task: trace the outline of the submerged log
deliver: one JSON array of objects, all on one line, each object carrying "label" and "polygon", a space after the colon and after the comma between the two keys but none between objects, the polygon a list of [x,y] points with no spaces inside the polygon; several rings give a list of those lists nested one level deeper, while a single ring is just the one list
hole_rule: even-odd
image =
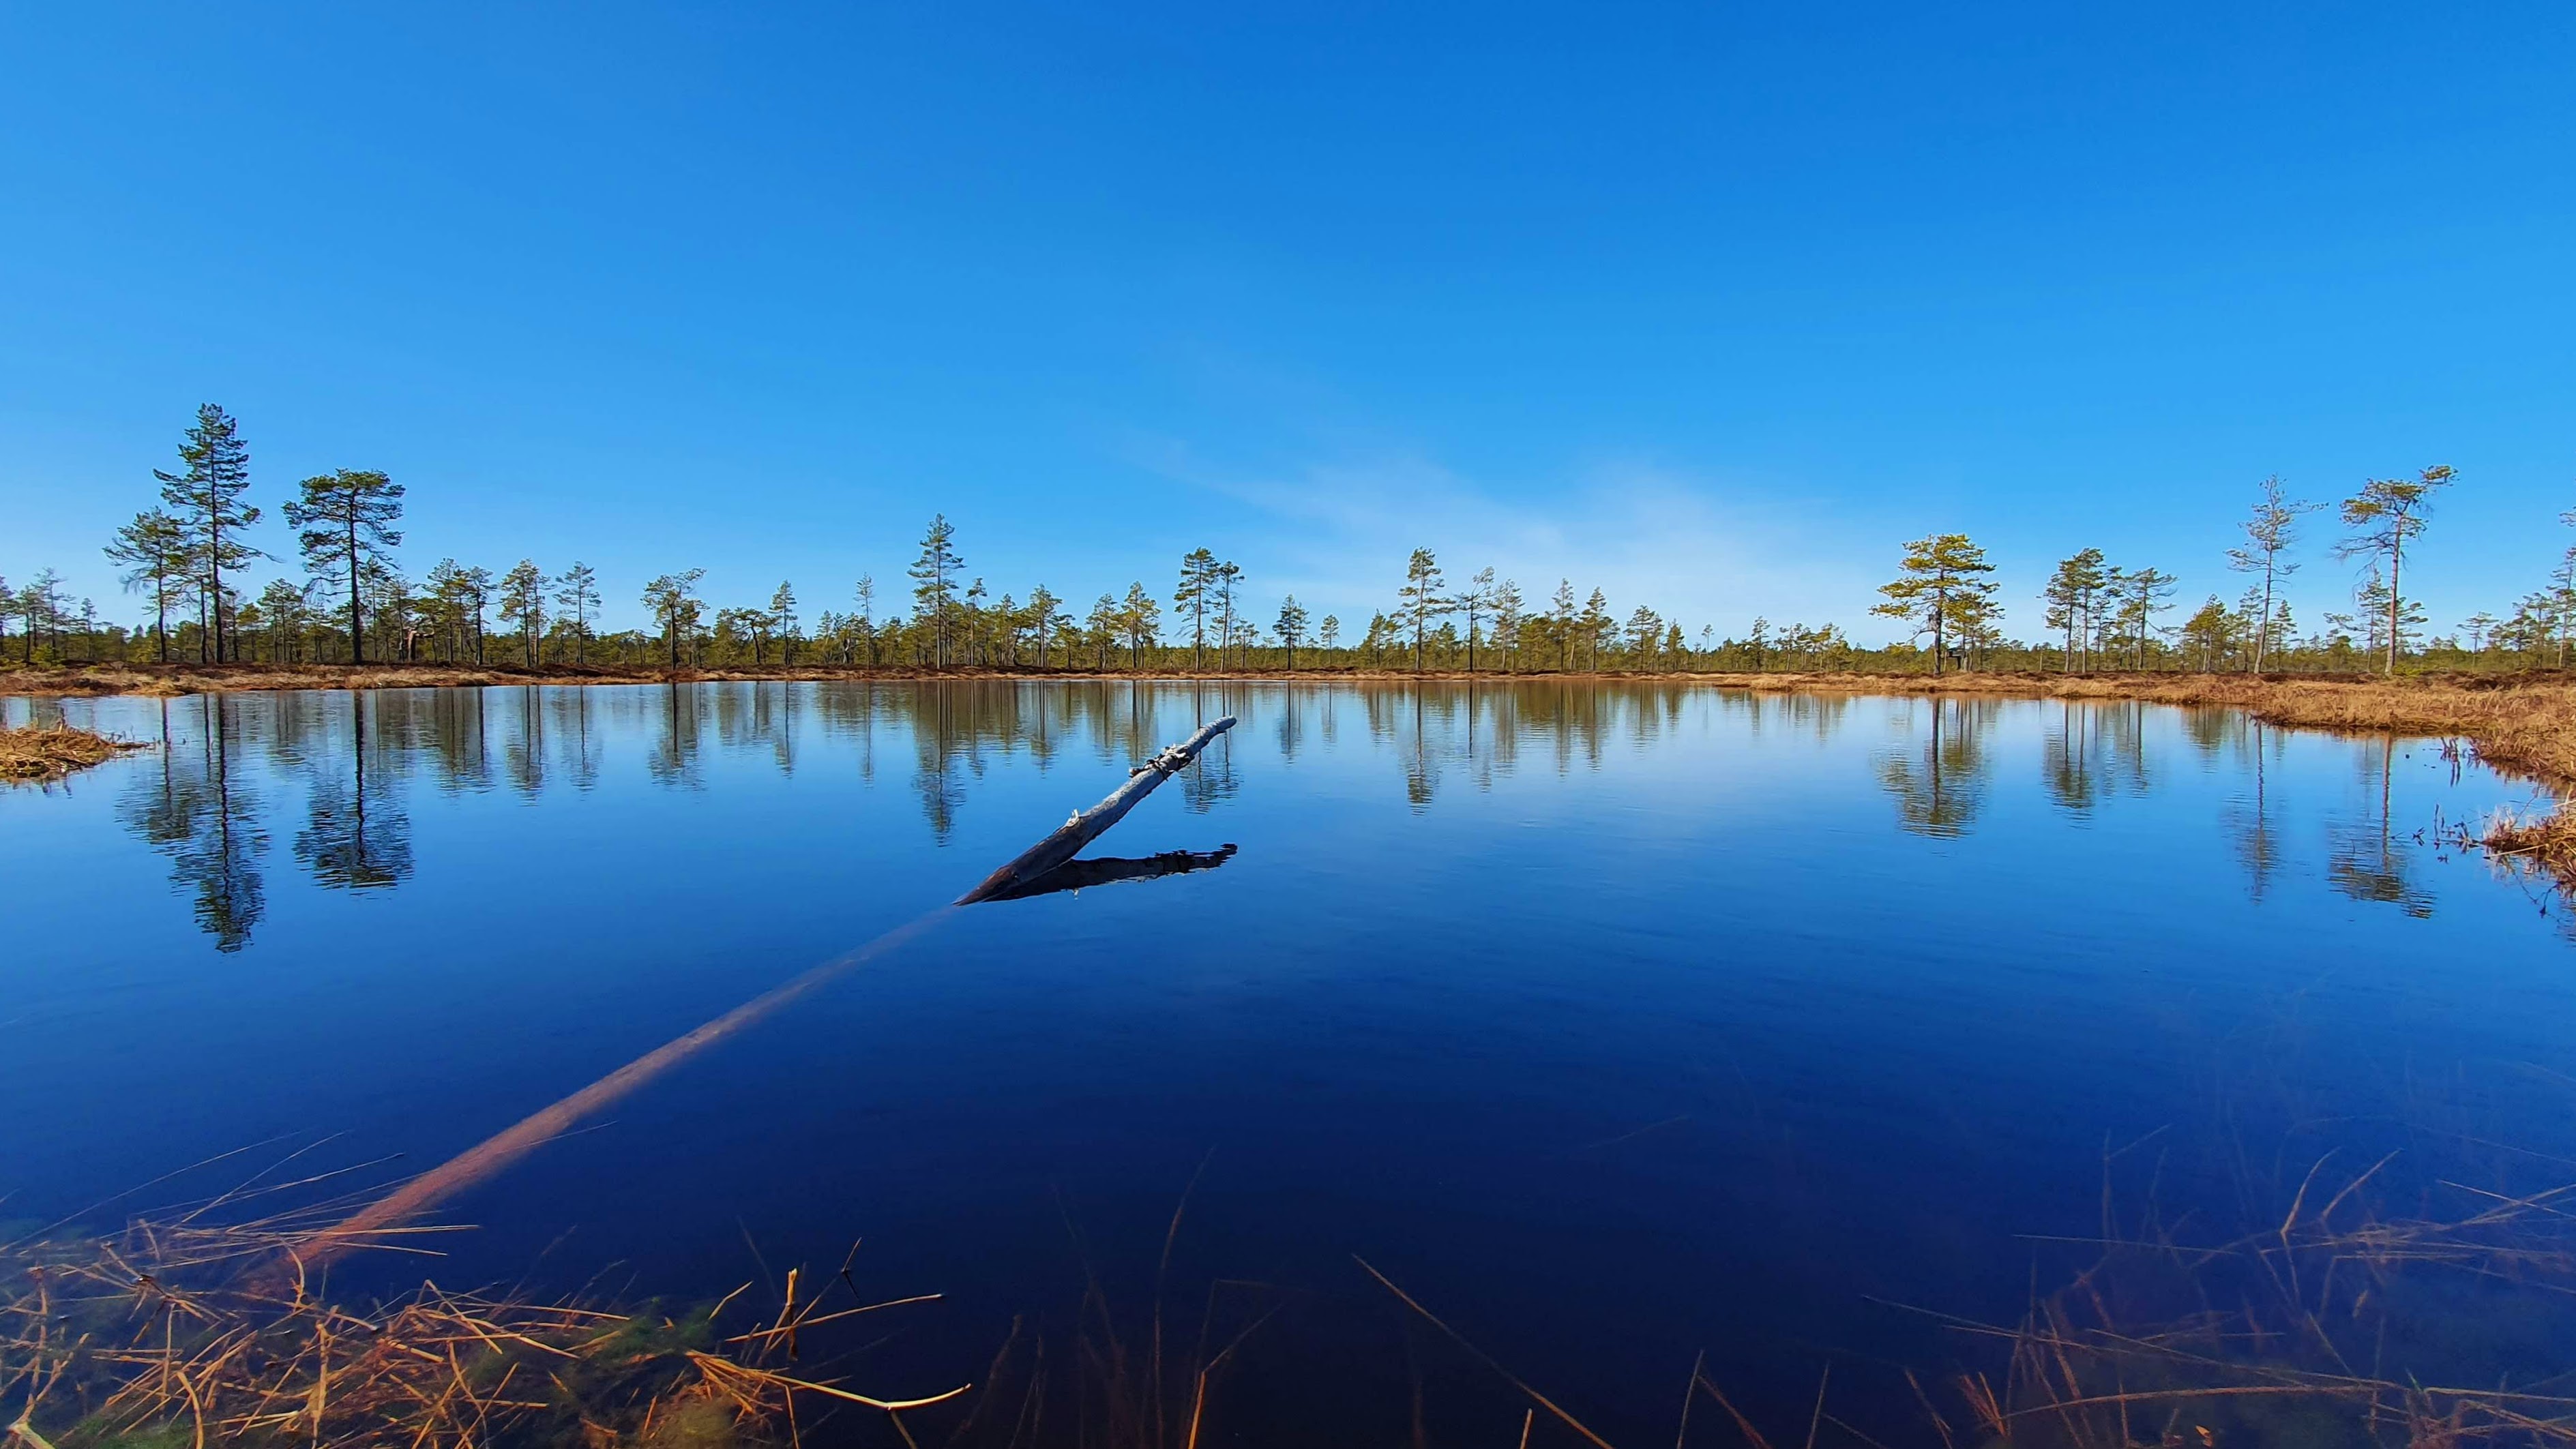
[{"label": "submerged log", "polygon": [[1132,772],[1127,780],[1091,809],[1073,814],[1064,825],[1003,866],[954,903],[961,906],[996,898],[1071,860],[1081,848],[1109,828],[1166,779],[1191,763],[1211,740],[1237,723],[1230,715],[1201,727],[1187,741],[1168,747]]}]

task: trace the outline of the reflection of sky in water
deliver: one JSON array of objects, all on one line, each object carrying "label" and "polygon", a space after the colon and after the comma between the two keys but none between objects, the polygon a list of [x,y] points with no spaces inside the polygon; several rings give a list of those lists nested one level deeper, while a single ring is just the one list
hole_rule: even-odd
[{"label": "reflection of sky in water", "polygon": [[[755,1231],[768,1258],[835,1262],[862,1232],[885,1285],[951,1292],[954,1314],[912,1349],[926,1361],[989,1352],[991,1327],[1063,1286],[1070,1216],[1105,1273],[1151,1257],[1178,1190],[1205,1157],[1187,1266],[1311,1289],[1323,1341],[1369,1343],[1330,1315],[1374,1311],[1347,1260],[1357,1250],[1475,1325],[1483,1346],[1649,1425],[1703,1344],[1756,1395],[1812,1382],[1815,1345],[1893,1353],[1927,1331],[1872,1299],[2009,1315],[2031,1278],[2034,1235],[2098,1231],[2106,1144],[2148,1139],[2167,1214],[2233,1219],[2324,1150],[2406,1145],[2430,1176],[2538,1170],[2476,1156],[2471,1139],[2572,1157],[2569,950],[2547,897],[2446,846],[2441,829],[2530,794],[2421,744],[2281,732],[2232,714],[2051,701],[1751,697],[1664,686],[1202,688],[1089,684],[445,690],[65,703],[71,718],[166,745],[45,791],[0,792],[0,862],[15,898],[0,980],[9,1212],[50,1216],[246,1142],[346,1134],[320,1155],[427,1165],[808,966],[952,897],[1206,717],[1244,722],[1090,853],[1131,859],[1240,846],[1219,868],[982,906],[679,1070],[455,1206],[483,1230],[450,1245],[466,1278],[521,1273],[547,1248],[572,1282],[617,1259],[672,1294],[731,1287]],[[1354,1383],[1388,1370],[1354,1346]]]}]

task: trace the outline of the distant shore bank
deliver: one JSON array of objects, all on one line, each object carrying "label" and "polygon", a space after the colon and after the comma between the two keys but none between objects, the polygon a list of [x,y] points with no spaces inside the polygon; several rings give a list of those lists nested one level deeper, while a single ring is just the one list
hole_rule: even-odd
[{"label": "distant shore bank", "polygon": [[2240,706],[2284,692],[2328,691],[2350,697],[2563,693],[2576,698],[2576,670],[2432,671],[2396,675],[2280,673],[2261,674],[2109,671],[2067,675],[2052,671],[1959,670],[1940,674],[1887,670],[1727,672],[1686,670],[1646,671],[1479,670],[1340,667],[1215,671],[1008,667],[948,668],[819,664],[771,665],[525,665],[495,661],[487,664],[439,663],[297,664],[115,663],[21,666],[0,662],[0,696],[85,697],[111,695],[173,696],[200,693],[517,685],[616,685],[717,682],[993,681],[997,680],[1192,683],[1298,682],[1659,683],[1777,691],[1861,693],[1964,693],[2043,697],[2146,699],[2162,703]]}]

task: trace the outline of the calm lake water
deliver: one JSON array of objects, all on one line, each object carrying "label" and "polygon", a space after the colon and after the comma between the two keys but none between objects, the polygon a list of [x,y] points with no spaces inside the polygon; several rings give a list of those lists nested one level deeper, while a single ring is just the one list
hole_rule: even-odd
[{"label": "calm lake water", "polygon": [[[1854,1376],[1949,1351],[1925,1310],[2008,1319],[2065,1261],[2049,1239],[2100,1235],[2105,1187],[2222,1235],[2274,1206],[2319,1154],[2407,1150],[2422,1179],[2576,1168],[2576,952],[2546,895],[2444,845],[2443,829],[2534,793],[2422,742],[2284,732],[2229,713],[2032,701],[1752,696],[1693,687],[963,684],[464,689],[0,704],[161,744],[50,790],[0,790],[0,871],[10,899],[0,973],[0,1216],[53,1219],[232,1148],[257,1151],[89,1216],[209,1192],[300,1146],[284,1177],[371,1162],[333,1190],[417,1172],[769,988],[945,903],[1205,718],[1242,723],[1089,853],[1208,852],[1202,870],[964,909],[699,1055],[451,1204],[441,1281],[606,1285],[683,1301],[847,1255],[870,1293],[941,1292],[850,1369],[878,1392],[936,1391],[979,1376],[1017,1313],[1047,1332],[1071,1328],[1087,1266],[1122,1315],[1147,1305],[1166,1224],[1196,1174],[1169,1281],[1193,1331],[1213,1279],[1283,1311],[1244,1347],[1233,1435],[1402,1442],[1413,1372],[1427,1376],[1433,1435],[1509,1443],[1521,1404],[1426,1338],[1352,1260],[1365,1257],[1497,1358],[1623,1443],[1667,1436],[1694,1353],[1751,1409],[1804,1411],[1823,1362]],[[422,1265],[359,1259],[342,1282],[397,1284]]]}]

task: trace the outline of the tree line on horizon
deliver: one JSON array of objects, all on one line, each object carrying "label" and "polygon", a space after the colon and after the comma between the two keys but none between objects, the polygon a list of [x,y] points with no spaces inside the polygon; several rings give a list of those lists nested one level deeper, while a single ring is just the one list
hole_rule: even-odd
[{"label": "tree line on horizon", "polygon": [[343,469],[302,479],[283,506],[303,578],[276,576],[252,594],[246,574],[266,554],[248,538],[263,511],[249,502],[249,454],[235,418],[207,403],[183,435],[177,472],[154,470],[162,501],[117,530],[104,552],[149,611],[142,624],[102,623],[92,600],[69,601],[50,568],[15,590],[0,578],[0,656],[41,662],[412,663],[613,666],[827,665],[864,668],[1237,671],[1318,666],[1514,672],[2031,669],[2394,671],[2403,663],[2562,665],[2576,624],[2576,547],[2503,617],[2481,612],[2441,637],[2402,587],[2412,547],[2455,470],[2431,466],[2412,478],[2371,479],[2334,508],[2348,531],[2331,553],[2365,564],[2348,611],[2328,611],[2303,635],[2285,595],[2305,519],[2328,505],[2292,498],[2279,477],[2264,479],[2227,566],[2248,580],[2234,604],[2214,593],[2176,624],[2173,573],[2115,563],[2094,547],[2058,562],[2039,597],[2042,636],[2010,639],[1986,552],[1963,533],[1935,534],[1908,544],[1870,613],[1898,621],[1906,637],[1880,649],[1853,644],[1837,626],[1755,621],[1741,637],[1697,631],[1641,602],[1622,617],[1598,586],[1581,595],[1568,578],[1542,600],[1486,566],[1453,585],[1430,548],[1412,549],[1392,602],[1353,631],[1330,612],[1318,620],[1293,596],[1255,606],[1242,567],[1201,546],[1185,555],[1168,599],[1138,580],[1080,610],[1040,583],[1018,599],[969,573],[945,514],[931,519],[907,574],[910,612],[884,611],[873,575],[857,579],[847,607],[804,616],[793,584],[783,580],[765,602],[716,605],[702,596],[703,568],[680,569],[647,579],[637,594],[651,627],[602,632],[600,576],[580,560],[550,574],[528,558],[499,572],[443,558],[413,579],[395,565],[406,490],[382,471]]}]

